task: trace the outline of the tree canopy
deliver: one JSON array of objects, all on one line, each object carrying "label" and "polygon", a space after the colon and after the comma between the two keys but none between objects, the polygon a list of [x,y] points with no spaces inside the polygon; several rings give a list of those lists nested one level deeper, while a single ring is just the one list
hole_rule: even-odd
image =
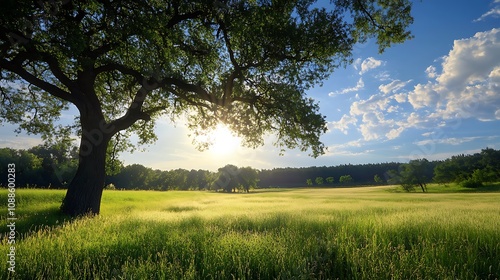
[{"label": "tree canopy", "polygon": [[[75,215],[89,212],[98,214],[105,173],[105,155],[111,142],[114,148],[134,148],[129,144],[118,144],[133,133],[138,135],[139,143],[149,143],[155,140],[154,121],[163,115],[174,119],[185,118],[194,135],[198,135],[222,122],[243,139],[245,145],[255,147],[263,143],[263,136],[269,132],[277,135],[276,145],[282,148],[298,148],[316,157],[325,151],[319,136],[326,131],[325,118],[320,114],[317,102],[306,96],[306,91],[326,78],[336,68],[351,62],[351,52],[354,44],[375,36],[380,52],[394,43],[402,42],[412,37],[408,29],[412,21],[410,0],[333,0],[325,7],[308,0],[284,1],[166,1],[160,0],[88,1],[23,1],[5,0],[0,11],[0,79],[1,95],[0,120],[19,124],[19,129],[41,134],[45,139],[66,138],[75,132],[81,137],[79,166],[63,204],[63,211]],[[64,125],[57,122],[62,111],[74,105],[79,111],[75,124]],[[197,143],[201,149],[208,143]]]}]

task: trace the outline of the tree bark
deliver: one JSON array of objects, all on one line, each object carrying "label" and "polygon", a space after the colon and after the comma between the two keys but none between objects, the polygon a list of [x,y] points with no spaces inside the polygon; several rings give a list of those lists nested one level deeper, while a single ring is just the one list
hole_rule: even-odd
[{"label": "tree bark", "polygon": [[82,134],[79,152],[79,163],[77,171],[69,186],[61,207],[62,212],[71,216],[95,215],[99,214],[102,194],[105,184],[105,173],[106,153],[107,147],[112,135],[111,131],[103,119],[99,120],[94,117],[90,117],[85,119],[81,115],[82,129]]}]

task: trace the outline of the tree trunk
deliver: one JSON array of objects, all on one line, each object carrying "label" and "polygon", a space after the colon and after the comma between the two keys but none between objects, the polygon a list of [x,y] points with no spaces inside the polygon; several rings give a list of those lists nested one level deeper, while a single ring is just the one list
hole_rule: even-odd
[{"label": "tree trunk", "polygon": [[104,120],[99,121],[93,120],[82,121],[82,135],[79,152],[79,163],[77,171],[69,186],[61,207],[61,211],[71,216],[94,215],[99,214],[102,194],[105,184],[105,171],[106,151],[111,135],[104,125],[96,125],[96,123],[105,124]]}]

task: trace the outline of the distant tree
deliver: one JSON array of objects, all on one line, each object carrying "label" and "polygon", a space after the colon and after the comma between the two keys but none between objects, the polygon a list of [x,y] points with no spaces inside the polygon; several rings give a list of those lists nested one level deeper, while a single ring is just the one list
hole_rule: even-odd
[{"label": "distant tree", "polygon": [[42,161],[40,174],[43,181],[42,185],[47,187],[58,188],[67,187],[67,185],[75,175],[77,167],[78,161],[77,147],[73,146],[69,143],[60,143],[52,145],[46,144],[36,146],[27,150],[43,160]]},{"label": "distant tree", "polygon": [[481,151],[480,156],[481,154],[480,164],[484,173],[483,176],[484,182],[489,182],[500,181],[500,150],[495,150],[490,148],[486,148]]},{"label": "distant tree", "polygon": [[252,188],[256,188],[259,180],[258,177],[258,172],[257,170],[250,167],[241,167],[243,168],[239,168],[239,171],[237,176],[240,184],[247,193]]},{"label": "distant tree", "polygon": [[133,164],[124,167],[117,175],[113,177],[113,179],[111,183],[120,189],[149,189],[149,185],[151,181],[155,181],[152,177],[153,173],[152,169],[151,169],[139,164]]},{"label": "distant tree", "polygon": [[353,177],[352,179],[351,175],[344,175],[340,177],[339,180],[340,183],[344,183],[347,184],[353,181]]},{"label": "distant tree", "polygon": [[190,171],[186,170],[187,169],[177,168],[179,169],[171,170],[169,172],[169,184],[168,188],[172,190],[189,190],[189,186],[190,187],[187,183],[189,174]]},{"label": "distant tree", "polygon": [[198,190],[199,189],[201,184],[200,179],[201,179],[199,175],[197,170],[191,169],[187,175],[186,182],[186,186],[183,186],[182,189],[194,190]]},{"label": "distant tree", "polygon": [[229,164],[217,170],[219,171],[217,180],[214,182],[215,188],[216,190],[221,189],[225,192],[234,192],[237,188],[240,183],[239,184],[238,174],[239,176],[239,171],[238,167],[234,165]]},{"label": "distant tree", "polygon": [[434,182],[442,184],[456,181],[457,180],[457,176],[455,174],[453,164],[450,160],[447,160],[440,163],[435,167],[433,180]]},{"label": "distant tree", "polygon": [[384,181],[377,173],[374,177],[374,179],[375,183],[380,184],[382,184]]},{"label": "distant tree", "polygon": [[433,180],[438,183],[457,182],[457,183],[466,180],[470,178],[475,169],[481,169],[485,167],[482,163],[482,155],[478,153],[473,155],[457,155],[437,164],[434,168]]},{"label": "distant tree", "polygon": [[334,182],[334,177],[328,177],[327,176],[326,181],[328,184],[333,184]]},{"label": "distant tree", "polygon": [[430,170],[429,160],[425,159],[412,160],[407,164],[403,164],[401,167],[400,176],[401,186],[407,191],[412,191],[417,185],[422,189],[422,193],[427,191],[426,183],[429,182],[429,178],[427,176],[429,168]]},{"label": "distant tree", "polygon": [[307,179],[306,182],[307,186],[312,186],[313,184],[313,183],[312,179]]},{"label": "distant tree", "polygon": [[[16,185],[19,186],[33,185],[38,184],[41,180],[41,169],[42,159],[30,152],[25,150],[17,150],[9,148],[0,148],[0,166],[3,166],[0,170],[0,174],[1,178],[7,178],[7,165],[13,163],[15,164],[16,180]],[[1,180],[4,182],[4,179]]]},{"label": "distant tree", "polygon": [[316,177],[315,179],[315,183],[318,185],[323,185],[324,183],[324,178],[322,177]]}]

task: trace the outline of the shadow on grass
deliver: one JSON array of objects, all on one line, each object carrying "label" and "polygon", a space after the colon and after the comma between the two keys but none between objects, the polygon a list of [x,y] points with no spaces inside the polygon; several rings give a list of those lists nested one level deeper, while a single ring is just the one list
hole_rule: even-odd
[{"label": "shadow on grass", "polygon": [[[17,238],[23,239],[31,235],[40,231],[51,231],[61,226],[67,222],[71,222],[76,219],[62,213],[59,209],[59,207],[53,207],[45,209],[39,211],[27,213],[20,213],[15,221],[15,227]],[[7,227],[3,227],[0,231],[2,235],[9,233],[10,229]],[[12,221],[6,221],[7,224]]]}]

